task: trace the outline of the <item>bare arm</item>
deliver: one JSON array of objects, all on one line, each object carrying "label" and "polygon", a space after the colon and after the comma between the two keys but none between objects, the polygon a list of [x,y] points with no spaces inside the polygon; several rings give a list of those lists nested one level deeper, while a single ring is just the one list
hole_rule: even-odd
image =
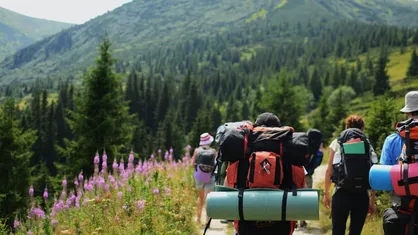
[{"label": "bare arm", "polygon": [[329,148],[329,156],[327,168],[325,175],[325,188],[324,190],[326,194],[329,194],[329,192],[331,185],[331,179],[330,179],[333,172],[332,164],[333,164],[334,157],[335,153],[333,149],[331,148]]}]

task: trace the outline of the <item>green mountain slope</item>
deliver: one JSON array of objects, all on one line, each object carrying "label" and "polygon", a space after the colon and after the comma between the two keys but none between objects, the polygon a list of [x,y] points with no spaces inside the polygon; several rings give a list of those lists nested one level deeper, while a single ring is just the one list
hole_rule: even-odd
[{"label": "green mountain slope", "polygon": [[71,26],[72,24],[58,22],[34,18],[22,15],[6,9],[1,7],[0,8],[0,60],[4,58],[4,56],[13,54],[17,50],[29,45],[48,36],[50,36],[58,32]]},{"label": "green mountain slope", "polygon": [[[189,1],[185,0],[173,1],[154,1],[136,0],[90,21],[85,24],[73,27],[21,50],[14,55],[6,58],[0,65],[0,84],[8,84],[14,81],[28,81],[38,78],[44,78],[48,75],[61,74],[69,74],[76,75],[81,73],[83,69],[92,64],[96,55],[96,49],[101,37],[107,34],[114,44],[116,57],[125,61],[131,61],[158,48],[164,48],[189,38],[214,37],[219,33],[235,31],[244,32],[250,26],[266,24],[280,24],[284,22],[294,25],[300,22],[340,19],[356,19],[366,22],[388,23],[397,25],[414,26],[418,25],[418,14],[414,9],[414,3],[398,0],[382,0],[364,1],[360,0],[338,1],[312,0],[272,0],[266,1],[244,0],[227,0]],[[286,34],[280,36],[291,39],[292,35]]]}]

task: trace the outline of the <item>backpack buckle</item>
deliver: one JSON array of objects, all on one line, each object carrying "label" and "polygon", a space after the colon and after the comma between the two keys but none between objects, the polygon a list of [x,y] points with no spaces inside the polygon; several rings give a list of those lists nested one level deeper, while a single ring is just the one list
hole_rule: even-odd
[{"label": "backpack buckle", "polygon": [[270,174],[270,172],[268,168],[270,168],[271,164],[268,160],[269,159],[265,159],[261,162],[260,163],[261,167],[265,170],[267,174]]}]

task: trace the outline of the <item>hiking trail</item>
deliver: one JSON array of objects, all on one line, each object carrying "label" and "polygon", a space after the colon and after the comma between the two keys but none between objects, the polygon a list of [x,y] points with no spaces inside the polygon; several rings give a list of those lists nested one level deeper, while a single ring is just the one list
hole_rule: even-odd
[{"label": "hiking trail", "polygon": [[[293,235],[316,235],[325,234],[320,227],[319,221],[307,221],[308,225],[307,228],[301,228],[303,229],[298,228],[294,231]],[[220,222],[222,220],[212,220],[211,223],[210,228],[207,230],[206,235],[233,235],[233,233],[228,234],[228,225]],[[326,169],[327,165],[320,165],[322,166],[317,167],[313,176],[313,187],[316,188],[324,179]],[[202,212],[202,221],[206,221],[206,209],[204,208]],[[203,234],[205,225],[200,228],[201,233],[199,234]]]}]

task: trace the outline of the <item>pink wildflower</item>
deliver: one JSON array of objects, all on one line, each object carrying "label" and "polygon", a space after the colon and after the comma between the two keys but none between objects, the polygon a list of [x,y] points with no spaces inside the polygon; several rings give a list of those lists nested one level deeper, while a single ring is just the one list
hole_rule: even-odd
[{"label": "pink wildflower", "polygon": [[133,162],[134,160],[134,153],[131,151],[129,155],[128,162]]},{"label": "pink wildflower", "polygon": [[13,224],[14,228],[16,228],[20,226],[20,222],[18,220],[14,220],[14,226]]},{"label": "pink wildflower", "polygon": [[46,200],[48,199],[48,191],[46,187],[43,193],[43,197],[45,201]]},{"label": "pink wildflower", "polygon": [[107,162],[107,160],[108,158],[106,153],[105,150],[102,156],[102,160],[103,162]]},{"label": "pink wildflower", "polygon": [[166,195],[170,195],[171,191],[171,189],[167,187],[165,189],[165,193]]},{"label": "pink wildflower", "polygon": [[141,200],[139,200],[138,203],[137,208],[138,206],[138,209],[142,210],[144,208],[145,204],[145,202]]},{"label": "pink wildflower", "polygon": [[64,187],[67,186],[67,181],[65,176],[62,182],[62,184]]},{"label": "pink wildflower", "polygon": [[81,171],[78,176],[79,181],[82,182],[83,182],[84,177],[83,176],[83,172]]},{"label": "pink wildflower", "polygon": [[153,191],[154,194],[159,194],[159,189],[157,188],[156,187]]},{"label": "pink wildflower", "polygon": [[34,195],[34,190],[32,185],[31,184],[29,191],[30,198],[31,197],[35,196]]},{"label": "pink wildflower", "polygon": [[52,225],[54,225],[58,224],[58,220],[54,219],[52,219],[51,222]]},{"label": "pink wildflower", "polygon": [[117,194],[119,199],[121,199],[123,195],[123,193],[122,192],[118,192],[118,194]]},{"label": "pink wildflower", "polygon": [[96,154],[94,158],[94,162],[95,166],[97,164],[99,164],[100,160],[98,152],[96,152]]}]

